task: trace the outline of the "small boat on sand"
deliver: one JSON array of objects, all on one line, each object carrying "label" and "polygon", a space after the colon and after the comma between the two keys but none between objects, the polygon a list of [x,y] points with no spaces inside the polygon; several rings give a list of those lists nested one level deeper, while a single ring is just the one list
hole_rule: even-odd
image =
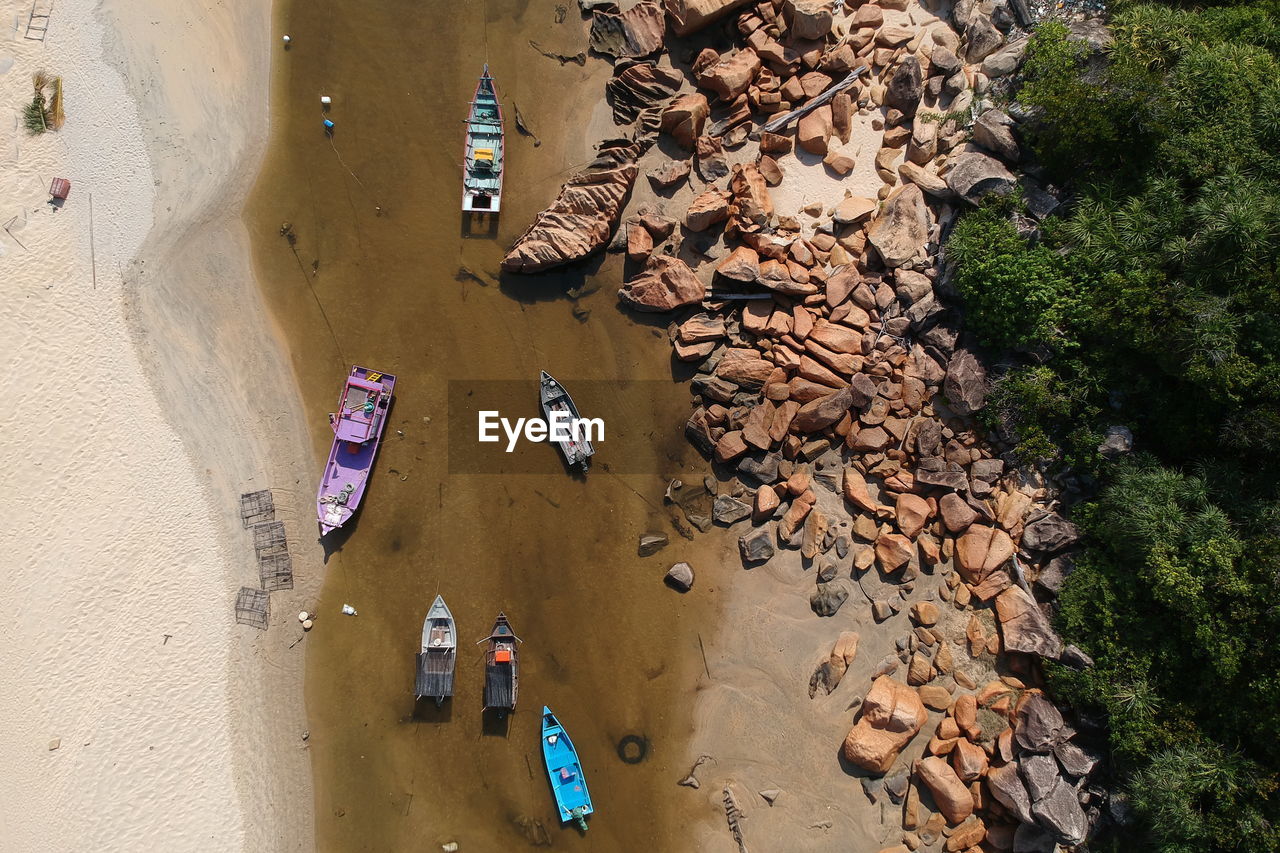
[{"label": "small boat on sand", "polygon": [[351,520],[362,499],[384,429],[396,379],[393,375],[354,365],[343,387],[338,412],[329,414],[334,439],[317,495],[317,512],[322,537]]},{"label": "small boat on sand", "polygon": [[554,428],[556,421],[568,420],[569,436],[567,440],[557,442],[569,467],[580,466],[584,474],[590,467],[590,458],[594,453],[594,449],[588,438],[587,424],[581,417],[575,405],[566,390],[552,377],[545,370],[540,373],[540,399],[546,422]]},{"label": "small boat on sand", "polygon": [[454,675],[456,660],[456,632],[454,619],[442,596],[437,595],[423,623],[421,652],[417,656],[416,699],[433,698],[439,707],[445,699],[453,695]]},{"label": "small boat on sand", "polygon": [[592,803],[576,749],[568,735],[548,707],[544,706],[542,710],[542,750],[547,771],[562,823],[574,821],[580,829],[587,830],[586,816],[594,812]]},{"label": "small boat on sand", "polygon": [[514,633],[505,614],[500,612],[489,636],[477,642],[489,644],[486,653],[484,696],[484,710],[492,709],[502,712],[515,709],[518,693],[518,674],[517,643],[522,642]]},{"label": "small boat on sand", "polygon": [[462,210],[469,213],[498,213],[500,208],[504,163],[504,132],[501,106],[486,62],[471,104],[467,123],[463,169],[464,192]]}]

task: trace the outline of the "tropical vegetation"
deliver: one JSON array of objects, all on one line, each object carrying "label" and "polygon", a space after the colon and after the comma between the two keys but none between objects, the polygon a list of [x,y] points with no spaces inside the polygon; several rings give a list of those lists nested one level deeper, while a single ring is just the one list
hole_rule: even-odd
[{"label": "tropical vegetation", "polygon": [[[1270,650],[1280,624],[1280,285],[1280,3],[1251,2],[1205,7],[1129,4],[1112,8],[1110,47],[1094,52],[1060,24],[1044,23],[1034,32],[1015,99],[1024,116],[1024,142],[1067,200],[1058,215],[1030,228],[1017,198],[993,201],[961,219],[947,244],[955,286],[966,307],[966,324],[1001,367],[984,417],[1012,443],[1023,462],[1086,484],[1088,498],[1073,510],[1087,543],[1058,601],[1059,628],[1096,659],[1092,670],[1051,669],[1051,687],[1083,716],[1103,720],[1118,797],[1131,814],[1108,841],[1116,850],[1201,851],[1280,850],[1280,657]],[[1137,453],[1115,461],[1101,456],[1098,443],[1109,425],[1125,425],[1134,433]]]}]

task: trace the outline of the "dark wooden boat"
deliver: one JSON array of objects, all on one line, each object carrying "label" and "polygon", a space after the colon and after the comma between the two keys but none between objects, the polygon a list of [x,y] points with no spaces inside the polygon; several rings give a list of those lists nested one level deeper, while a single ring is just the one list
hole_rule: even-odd
[{"label": "dark wooden boat", "polygon": [[557,417],[568,426],[568,436],[566,440],[556,442],[570,467],[580,467],[584,474],[590,467],[590,458],[594,453],[594,449],[589,439],[590,434],[589,423],[581,417],[575,404],[563,386],[546,371],[540,371],[540,400],[544,416],[550,426]]},{"label": "dark wooden boat", "polygon": [[424,621],[423,627],[421,652],[417,655],[417,671],[415,694],[418,699],[433,698],[439,707],[445,699],[453,695],[454,675],[456,660],[456,633],[454,619],[442,596],[437,595]]},{"label": "dark wooden boat", "polygon": [[500,612],[489,636],[477,642],[488,643],[485,662],[484,710],[492,709],[502,712],[515,710],[518,694],[518,655],[517,644],[522,641],[514,633],[505,614]]}]

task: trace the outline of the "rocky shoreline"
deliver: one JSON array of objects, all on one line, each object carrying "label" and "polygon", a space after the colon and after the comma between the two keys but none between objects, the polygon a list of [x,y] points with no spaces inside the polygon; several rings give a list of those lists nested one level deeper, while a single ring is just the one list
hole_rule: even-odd
[{"label": "rocky shoreline", "polygon": [[[1056,495],[1033,472],[1018,471],[999,443],[975,423],[989,390],[984,365],[966,338],[945,269],[944,234],[963,206],[1020,189],[1037,219],[1053,213],[1055,197],[1024,172],[1014,111],[995,108],[995,96],[1017,73],[1025,47],[1026,7],[987,0],[934,8],[893,0],[849,6],[812,1],[667,0],[665,18],[655,2],[591,5],[593,50],[616,58],[608,94],[626,138],[602,143],[599,160],[571,181],[506,255],[504,269],[529,273],[580,259],[605,245],[627,254],[630,270],[618,298],[630,310],[681,313],[667,328],[675,359],[693,366],[694,407],[684,434],[714,465],[720,479],[710,517],[735,530],[744,567],[799,556],[812,612],[830,618],[854,601],[894,648],[871,667],[854,667],[860,635],[841,631],[810,679],[810,696],[830,694],[856,669],[865,695],[840,747],[840,759],[873,804],[883,797],[896,805],[897,849],[1050,851],[1083,843],[1107,812],[1097,757],[1076,743],[1076,730],[1042,692],[1041,658],[1086,668],[1092,661],[1055,634],[1042,601],[1051,601],[1067,571],[1079,533],[1055,511]],[[672,585],[688,589],[693,573],[684,565]],[[927,747],[905,751],[928,725]],[[688,522],[704,530],[710,520],[685,510]]]}]

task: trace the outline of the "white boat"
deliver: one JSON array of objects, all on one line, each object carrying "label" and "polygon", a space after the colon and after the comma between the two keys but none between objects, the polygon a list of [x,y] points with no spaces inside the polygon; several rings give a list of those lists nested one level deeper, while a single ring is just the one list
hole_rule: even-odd
[{"label": "white boat", "polygon": [[415,692],[417,699],[434,698],[438,706],[453,693],[454,672],[456,663],[456,632],[454,619],[442,596],[437,595],[423,623],[421,652],[417,656],[417,674]]}]

